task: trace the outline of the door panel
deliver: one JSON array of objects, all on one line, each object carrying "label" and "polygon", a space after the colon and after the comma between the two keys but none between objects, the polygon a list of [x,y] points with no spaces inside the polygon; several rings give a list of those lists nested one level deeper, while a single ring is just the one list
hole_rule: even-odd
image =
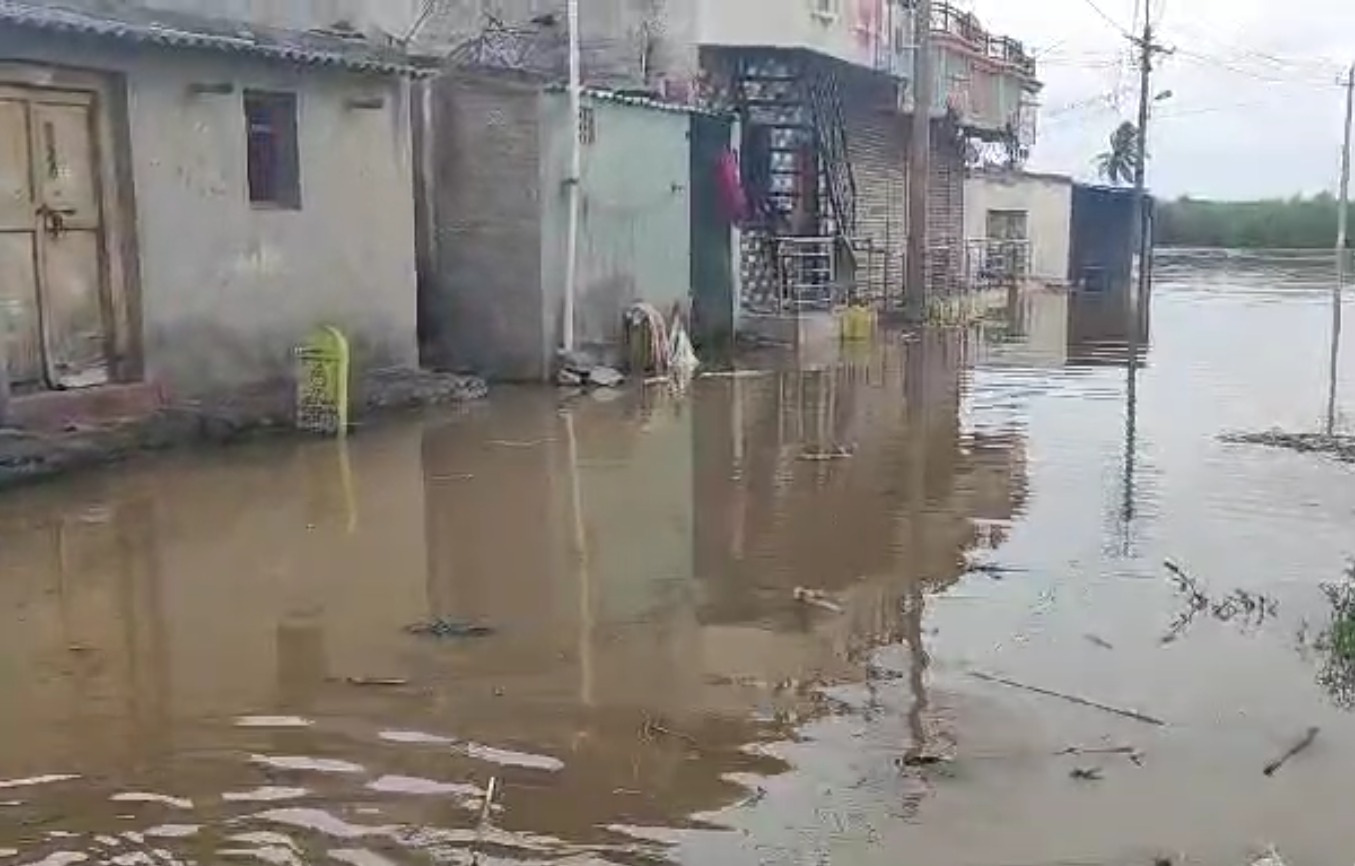
[{"label": "door panel", "polygon": [[45,243],[45,278],[43,284],[43,307],[47,332],[48,372],[52,383],[63,388],[81,388],[105,383],[109,380],[105,340],[105,324],[100,274],[99,235],[96,231],[69,230],[56,234],[49,234]]},{"label": "door panel", "polygon": [[31,231],[35,226],[26,103],[17,100],[0,99],[0,230],[18,229]]},{"label": "door panel", "polygon": [[7,361],[9,378],[13,386],[41,385],[43,370],[35,250],[36,217],[32,191],[32,169],[29,157],[28,105],[23,100],[0,98],[0,362]]},{"label": "door panel", "polygon": [[95,152],[91,130],[91,105],[71,101],[72,94],[63,94],[61,102],[33,102],[31,128],[40,223],[40,297],[46,341],[46,368],[49,383],[55,387],[74,388],[103,384],[109,380],[106,340],[106,324],[100,249],[100,216]]},{"label": "door panel", "polygon": [[8,335],[2,352],[8,358],[10,381],[15,384],[74,389],[108,382],[107,321],[97,150],[93,133],[94,99],[88,92],[5,88],[0,89],[0,334]]},{"label": "door panel", "polygon": [[49,208],[62,211],[66,222],[86,227],[97,225],[99,205],[95,177],[95,157],[90,126],[90,107],[86,105],[40,103],[33,104],[33,130],[41,202]]},{"label": "door panel", "polygon": [[0,335],[3,335],[11,384],[15,386],[40,385],[43,378],[42,345],[37,303],[37,285],[32,232],[0,232]]}]

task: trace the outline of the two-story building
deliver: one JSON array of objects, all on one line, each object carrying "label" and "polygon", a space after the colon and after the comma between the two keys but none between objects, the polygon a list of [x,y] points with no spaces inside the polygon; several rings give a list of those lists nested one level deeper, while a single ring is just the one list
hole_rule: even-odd
[{"label": "two-story building", "polygon": [[[913,0],[591,0],[580,4],[580,41],[584,80],[593,87],[634,88],[667,100],[733,111],[742,122],[741,172],[748,205],[741,242],[742,298],[745,310],[811,308],[840,301],[846,293],[885,306],[902,295],[907,237],[908,163],[915,37]],[[964,273],[963,178],[969,140],[1011,140],[1016,148],[1029,147],[1034,135],[1034,98],[1039,89],[1034,61],[1019,42],[989,33],[972,15],[938,2],[933,9],[934,86],[929,254],[932,292],[958,290]],[[563,0],[447,0],[415,28],[415,43],[448,56],[450,61],[530,68],[538,72],[562,72],[565,17]]]}]

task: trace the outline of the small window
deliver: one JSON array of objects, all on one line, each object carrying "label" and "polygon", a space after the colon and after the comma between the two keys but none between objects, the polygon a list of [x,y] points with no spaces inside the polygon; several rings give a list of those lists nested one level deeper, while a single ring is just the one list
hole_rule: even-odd
[{"label": "small window", "polygon": [[580,109],[580,120],[579,137],[582,145],[592,145],[596,143],[597,130],[595,109],[585,106]]},{"label": "small window", "polygon": [[298,137],[297,100],[295,94],[246,91],[244,97],[247,133],[248,185],[250,201],[255,206],[300,209],[301,201]]},{"label": "small window", "polygon": [[835,19],[839,16],[841,9],[841,0],[811,0],[811,6],[812,14],[821,20],[831,20]]}]

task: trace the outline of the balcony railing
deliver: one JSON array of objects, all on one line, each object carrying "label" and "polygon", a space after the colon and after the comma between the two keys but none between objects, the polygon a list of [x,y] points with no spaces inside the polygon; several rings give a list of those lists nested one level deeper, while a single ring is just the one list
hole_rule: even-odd
[{"label": "balcony railing", "polygon": [[1036,77],[1036,62],[1019,41],[1003,36],[995,36],[985,30],[974,15],[955,8],[947,3],[940,3],[933,9],[932,31],[958,39],[978,54],[1016,69],[1022,74],[1032,79]]}]

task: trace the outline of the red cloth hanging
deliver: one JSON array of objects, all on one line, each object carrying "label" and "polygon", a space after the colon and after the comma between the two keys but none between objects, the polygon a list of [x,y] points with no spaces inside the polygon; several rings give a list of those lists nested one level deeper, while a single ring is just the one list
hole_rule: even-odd
[{"label": "red cloth hanging", "polygon": [[741,174],[737,155],[731,149],[725,149],[719,156],[716,169],[717,173],[716,180],[723,209],[727,218],[731,223],[739,224],[747,219],[748,205],[741,178]]}]

